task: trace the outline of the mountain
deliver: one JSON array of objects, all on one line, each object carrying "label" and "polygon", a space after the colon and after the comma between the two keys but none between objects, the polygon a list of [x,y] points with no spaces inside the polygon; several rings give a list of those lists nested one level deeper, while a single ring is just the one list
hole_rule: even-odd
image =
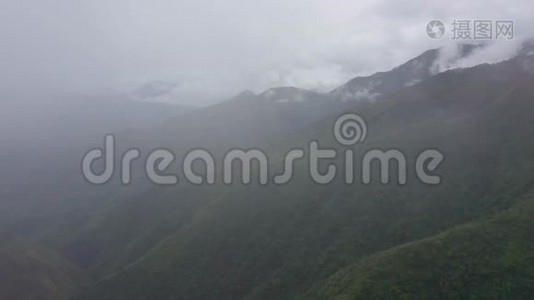
[{"label": "mountain", "polygon": [[278,87],[276,88],[272,88],[262,92],[259,96],[263,99],[267,101],[271,101],[280,103],[297,102],[310,101],[314,102],[321,101],[328,101],[327,97],[319,93],[313,91],[291,87]]},{"label": "mountain", "polygon": [[237,147],[252,146],[281,138],[290,133],[296,132],[309,125],[322,119],[327,116],[344,110],[348,106],[342,103],[333,103],[325,96],[311,91],[289,87],[280,87],[267,90],[260,94],[246,91],[210,107],[189,112],[184,115],[168,119],[164,125],[158,130],[162,140],[171,138],[175,141],[179,140],[181,145],[190,145],[194,147]]},{"label": "mountain", "polygon": [[[81,298],[116,299],[156,298],[219,299],[251,298],[258,299],[290,299],[331,290],[328,278],[353,265],[365,264],[376,255],[399,248],[411,249],[409,245],[431,239],[442,240],[441,232],[502,212],[519,204],[520,200],[533,192],[534,132],[530,125],[534,114],[532,57],[519,57],[503,63],[444,72],[372,103],[366,102],[357,103],[349,111],[357,112],[367,120],[372,137],[356,150],[360,154],[370,149],[401,148],[409,160],[428,147],[440,149],[447,159],[440,172],[444,182],[439,186],[428,186],[413,180],[408,186],[383,185],[375,181],[372,185],[347,185],[341,179],[327,186],[316,185],[305,175],[306,163],[301,161],[295,166],[299,173],[290,184],[282,186],[214,186],[213,195],[200,196],[204,201],[185,222],[156,243],[146,252],[89,289]],[[322,147],[344,149],[333,140],[331,132],[335,117],[331,116],[288,136],[270,149],[278,149],[274,155],[318,139]],[[501,276],[499,286],[512,288],[497,291],[507,297],[528,293],[528,289],[517,290],[525,285],[513,283],[516,278],[528,280],[530,273],[513,277]],[[529,225],[511,215],[509,228],[519,228],[511,233],[528,248],[519,248],[519,256],[527,253],[530,241],[522,228]],[[177,204],[192,195],[182,197],[177,187],[164,193],[146,195],[144,199],[163,199]],[[465,274],[484,283],[484,270],[475,269]],[[516,248],[503,248],[489,256],[513,256]],[[428,280],[427,292],[438,290],[440,281]],[[483,290],[468,290],[472,296],[497,295]],[[444,259],[444,273],[460,261]],[[478,245],[462,238],[465,247],[476,253]],[[355,272],[349,276],[347,286],[356,278],[368,275]],[[494,222],[481,222],[490,234]],[[493,266],[502,274],[505,263]],[[404,272],[411,274],[417,272],[406,265]],[[392,289],[402,284],[393,282]],[[357,296],[348,292],[348,297]]]},{"label": "mountain", "polygon": [[120,185],[96,189],[88,184],[80,174],[80,158],[90,149],[101,144],[105,134],[112,133],[146,130],[160,126],[166,118],[183,114],[191,109],[178,105],[136,102],[125,96],[109,95],[90,96],[74,95],[41,95],[37,97],[4,99],[0,103],[0,232],[9,231],[33,240],[65,223],[83,220],[91,209],[98,207],[120,189]]},{"label": "mountain", "polygon": [[75,294],[88,283],[86,276],[79,270],[58,255],[43,247],[14,236],[3,234],[0,238],[0,298],[5,299],[68,299]]},{"label": "mountain", "polygon": [[[374,282],[385,282],[384,293],[397,292],[408,295],[415,289],[400,289],[404,283],[417,282],[425,272],[410,260],[413,256],[431,260],[433,255],[420,256],[431,240],[445,244],[436,251],[441,273],[464,274],[469,278],[452,283],[452,288],[468,286],[467,281],[480,282],[480,287],[495,286],[495,291],[468,290],[471,296],[520,296],[530,291],[528,222],[529,200],[534,187],[534,131],[531,126],[534,109],[534,58],[526,53],[506,62],[436,73],[427,73],[436,62],[437,50],[431,50],[398,68],[366,78],[357,78],[343,86],[350,90],[378,78],[386,83],[373,90],[382,94],[371,101],[341,101],[332,93],[323,94],[291,87],[274,88],[261,93],[245,92],[211,107],[175,113],[172,106],[164,106],[164,116],[176,114],[157,124],[136,123],[137,117],[127,119],[141,126],[134,128],[122,121],[103,126],[116,130],[117,154],[132,147],[140,148],[142,156],[131,164],[136,176],[128,187],[123,185],[116,178],[104,186],[89,186],[79,175],[79,161],[88,147],[102,147],[102,136],[75,136],[65,144],[80,143],[77,147],[24,148],[5,143],[1,152],[6,178],[17,182],[3,181],[0,230],[17,238],[3,240],[2,245],[17,249],[1,256],[3,262],[29,249],[38,249],[42,270],[53,269],[54,278],[76,278],[79,271],[88,279],[50,288],[36,283],[49,281],[41,271],[33,273],[23,265],[12,266],[26,281],[12,287],[27,286],[56,298],[72,295],[84,299],[280,299],[338,297],[355,297],[373,289]],[[340,153],[346,149],[335,141],[331,128],[339,115],[348,112],[358,113],[368,122],[368,139],[354,149],[357,158],[371,149],[401,149],[411,165],[422,149],[435,148],[443,152],[445,160],[439,168],[442,184],[430,187],[416,180],[415,171],[410,167],[407,185],[381,185],[374,175],[372,184],[346,184],[341,175],[330,185],[318,185],[308,176],[309,161],[296,160],[294,180],[287,185],[226,185],[219,181],[210,187],[188,184],[179,171],[181,158],[191,148],[203,147],[211,152],[220,168],[220,159],[230,148],[261,148],[269,155],[271,173],[276,174],[283,169],[283,157],[291,148],[308,147],[310,141],[317,140],[322,148],[332,148]],[[143,160],[150,150],[162,147],[172,149],[177,158],[168,171],[179,175],[179,185],[165,187],[156,186],[145,180]],[[499,282],[485,281],[484,261],[473,260],[481,245],[474,244],[480,232],[489,234],[486,240],[499,244],[488,256],[527,264],[525,269],[512,265],[510,277],[506,263],[496,262],[491,270]],[[408,276],[397,280],[387,271],[389,253],[400,260],[393,271],[403,270]],[[429,277],[424,291],[428,296],[450,282]],[[491,234],[501,218],[508,222],[501,232],[511,232],[511,239]],[[95,108],[95,119],[121,114],[120,108],[102,112]],[[456,273],[455,265],[472,260],[472,270]],[[20,160],[26,164],[19,176],[14,177],[12,171]],[[457,244],[468,251],[465,258],[458,255]],[[418,84],[404,84],[417,77],[422,77]],[[370,297],[381,298],[388,296],[376,291]],[[76,120],[87,120],[81,109]],[[23,255],[20,262],[31,262],[32,258]],[[367,271],[370,265],[377,266],[376,273]],[[520,243],[518,247],[504,247],[509,243]],[[441,254],[450,252],[454,254],[448,259]],[[149,113],[153,104],[145,103]],[[342,166],[342,158],[333,161]],[[337,278],[344,279],[337,287]]]},{"label": "mountain", "polygon": [[163,95],[169,94],[178,84],[172,82],[162,81],[155,81],[144,84],[133,92],[133,93],[142,99],[147,99],[156,98]]},{"label": "mountain", "polygon": [[58,143],[62,145],[73,142],[86,144],[93,143],[96,138],[100,139],[104,134],[134,129],[150,128],[158,126],[168,118],[181,115],[194,109],[186,106],[157,103],[147,103],[135,101],[126,95],[116,94],[110,94],[90,96],[84,95],[70,95],[41,95],[37,97],[12,98],[0,101],[0,141],[14,145],[20,142],[49,145]]},{"label": "mountain", "polygon": [[[412,86],[441,72],[439,63],[440,53],[443,49],[433,49],[427,51],[398,67],[386,72],[379,72],[370,76],[360,77],[356,77],[345,84],[333,90],[330,94],[335,99],[343,102],[348,101],[375,100],[376,98],[389,95],[406,87]],[[484,45],[464,44],[458,44],[456,49],[457,55],[453,56],[450,61],[446,61],[445,64],[452,64],[456,61],[468,56]]]},{"label": "mountain", "polygon": [[534,225],[534,201],[530,195],[508,210],[450,229],[436,236],[400,246],[370,256],[337,272],[306,294],[302,299],[474,299],[488,299],[492,298],[513,299],[530,299],[534,292],[534,270],[532,262],[534,258],[534,241],[530,236],[530,230]]},{"label": "mountain", "polygon": [[[458,44],[454,50],[455,54],[449,57],[445,57],[443,48],[431,49],[395,68],[391,70],[377,73],[367,76],[355,77],[346,83],[327,93],[323,93],[292,87],[279,87],[268,89],[257,96],[268,101],[283,103],[291,103],[312,101],[347,102],[365,100],[374,100],[378,98],[390,95],[402,89],[416,84],[448,69],[458,61],[472,55],[475,51],[480,50],[487,46],[486,44]],[[530,51],[529,42],[526,41],[519,54],[525,54]]]},{"label": "mountain", "polygon": [[[196,143],[208,141],[214,145],[227,144],[235,147],[248,146],[254,146],[261,142],[273,143],[279,137],[296,132],[330,115],[336,114],[350,108],[354,101],[365,100],[372,100],[378,97],[385,97],[405,88],[427,79],[440,72],[441,49],[432,49],[387,72],[381,72],[365,77],[357,77],[329,93],[322,93],[294,87],[275,87],[257,94],[250,91],[245,91],[229,99],[215,105],[188,113],[184,116],[172,118],[158,131],[164,133],[158,143],[162,144],[161,139],[168,137],[179,140],[181,144],[189,144],[191,140]],[[468,56],[483,45],[460,44],[456,50],[457,54],[446,63],[452,63]],[[197,147],[209,147],[206,143],[197,145]],[[152,137],[158,134],[148,133]]]}]

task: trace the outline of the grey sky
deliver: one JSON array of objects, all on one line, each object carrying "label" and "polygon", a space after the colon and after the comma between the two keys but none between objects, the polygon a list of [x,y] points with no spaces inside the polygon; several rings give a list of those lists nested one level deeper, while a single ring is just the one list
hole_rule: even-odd
[{"label": "grey sky", "polygon": [[[200,99],[222,99],[245,89],[260,91],[272,86],[291,85],[308,88],[329,89],[357,75],[364,75],[391,68],[429,48],[438,47],[450,42],[450,32],[440,41],[430,40],[425,33],[425,27],[429,20],[440,19],[447,25],[455,19],[510,19],[515,21],[516,41],[531,34],[534,23],[532,16],[534,5],[531,0],[461,1],[431,1],[278,0],[262,1],[240,0],[219,1],[193,0],[188,1],[178,0],[0,0],[0,87],[7,95],[21,91],[85,92],[124,91],[153,80],[163,80],[179,83],[173,92],[179,103],[194,103]],[[513,50],[514,40],[497,44],[483,59],[496,60]]]}]

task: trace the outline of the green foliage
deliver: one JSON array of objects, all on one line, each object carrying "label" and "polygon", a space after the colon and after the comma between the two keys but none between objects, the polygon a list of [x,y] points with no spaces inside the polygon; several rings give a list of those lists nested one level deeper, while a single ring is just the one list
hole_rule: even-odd
[{"label": "green foliage", "polygon": [[531,299],[534,294],[534,240],[531,236],[534,225],[534,198],[531,196],[507,211],[449,230],[434,237],[403,245],[362,259],[356,263],[337,272],[317,285],[303,298],[308,299]]},{"label": "green foliage", "polygon": [[[101,281],[83,295],[87,298],[112,299],[156,298],[161,299],[231,299],[242,298],[265,299],[290,299],[306,294],[310,288],[339,270],[374,254],[382,257],[397,246],[434,236],[448,229],[509,208],[534,187],[534,129],[531,125],[534,111],[532,79],[510,74],[496,79],[490,75],[508,70],[510,62],[501,65],[480,67],[462,71],[445,73],[379,102],[358,104],[353,110],[364,116],[370,127],[370,139],[356,151],[374,148],[401,148],[411,160],[423,149],[434,146],[444,152],[446,161],[440,171],[444,181],[440,186],[427,186],[417,182],[412,171],[409,185],[403,186],[374,184],[367,186],[337,182],[328,186],[319,186],[309,181],[304,161],[296,165],[301,174],[289,185],[278,187],[259,187],[254,185],[234,188],[218,187],[220,195],[195,212],[191,222],[157,244],[145,255],[116,275]],[[443,293],[435,297],[458,298],[478,293],[469,283],[480,281],[492,287],[485,296],[497,297],[511,289],[518,296],[529,293],[530,281],[515,286],[505,277],[486,282],[486,277],[500,274],[503,264],[485,267],[488,257],[499,257],[513,264],[528,248],[529,237],[520,233],[519,237],[506,247],[506,254],[498,250],[477,256],[481,249],[467,241],[478,237],[469,235],[457,238],[467,242],[444,250],[438,246],[448,239],[440,238],[422,253],[408,251],[400,260],[406,267],[401,274],[383,272],[385,278],[361,284],[363,294],[384,290],[378,297],[409,298],[417,294],[430,295],[434,290]],[[314,139],[321,141],[321,147],[338,147],[331,137],[332,117],[310,127],[274,148],[288,149]],[[426,276],[417,260],[424,254],[427,259],[442,262],[444,282],[427,278],[427,292],[419,290],[418,279]],[[463,263],[462,250],[469,257],[478,258],[471,265]],[[390,262],[384,263],[386,269],[396,265]],[[484,241],[493,238],[490,230]]]}]

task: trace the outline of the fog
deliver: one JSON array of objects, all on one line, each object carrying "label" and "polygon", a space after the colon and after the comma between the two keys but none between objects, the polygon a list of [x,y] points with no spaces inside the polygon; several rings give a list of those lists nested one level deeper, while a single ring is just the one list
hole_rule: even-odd
[{"label": "fog", "polygon": [[[425,27],[429,20],[438,19],[449,25],[456,19],[514,20],[515,38],[511,41],[500,41],[491,51],[471,61],[477,62],[496,61],[507,58],[534,22],[528,14],[533,5],[530,1],[436,1],[389,1],[309,0],[285,1],[281,0],[257,1],[235,0],[226,1],[116,0],[112,1],[28,0],[0,0],[0,87],[2,100],[18,98],[29,93],[34,99],[45,93],[111,94],[129,92],[147,83],[158,80],[172,83],[173,88],[169,95],[155,100],[201,106],[220,101],[246,89],[258,92],[270,87],[288,85],[326,91],[357,75],[365,75],[392,68],[425,50],[453,43],[448,25],[444,39],[434,41],[426,36]],[[460,66],[469,66],[474,62],[465,62]]]}]

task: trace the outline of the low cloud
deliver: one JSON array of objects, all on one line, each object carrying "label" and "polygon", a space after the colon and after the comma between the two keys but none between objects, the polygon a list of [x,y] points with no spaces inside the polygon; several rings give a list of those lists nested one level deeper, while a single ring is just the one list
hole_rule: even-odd
[{"label": "low cloud", "polygon": [[[120,92],[136,89],[150,82],[161,81],[179,84],[173,90],[169,101],[191,104],[206,104],[226,98],[246,89],[258,92],[273,86],[295,86],[319,90],[328,90],[354,77],[390,69],[428,49],[452,44],[450,32],[441,40],[431,40],[425,34],[426,23],[433,19],[442,19],[447,25],[455,19],[514,19],[517,40],[528,36],[534,23],[529,12],[532,5],[529,0],[509,1],[452,1],[431,2],[419,0],[396,1],[302,0],[289,1],[277,0],[260,1],[232,0],[222,2],[173,0],[154,0],[72,1],[68,0],[30,1],[3,0],[0,6],[0,34],[3,44],[0,54],[0,88],[7,94],[16,94],[25,91],[81,92],[87,93],[107,91]],[[509,56],[515,46],[515,41],[499,41],[472,57],[456,62],[454,66],[470,66],[477,63],[498,61]]]}]

